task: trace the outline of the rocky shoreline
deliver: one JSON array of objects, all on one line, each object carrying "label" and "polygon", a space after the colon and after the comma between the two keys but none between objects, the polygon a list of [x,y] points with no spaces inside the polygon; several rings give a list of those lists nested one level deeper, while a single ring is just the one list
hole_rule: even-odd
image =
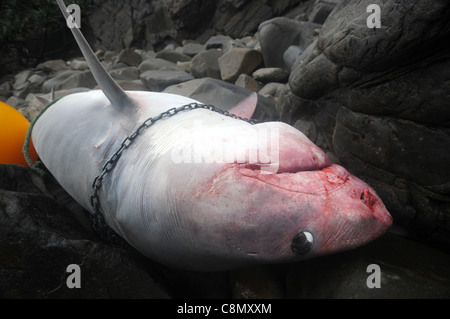
[{"label": "rocky shoreline", "polygon": [[[259,26],[256,32],[236,35],[237,29],[231,27],[227,35],[202,35],[203,41],[186,40],[179,44],[169,43],[160,50],[131,48],[115,51],[99,50],[95,53],[122,88],[128,90],[168,92],[184,95],[226,110],[252,92],[258,92],[259,100],[255,118],[261,121],[280,120],[293,125],[326,151],[332,161],[340,164],[375,188],[394,217],[394,222],[409,239],[390,234],[373,243],[354,251],[297,264],[269,266],[226,273],[201,274],[170,269],[150,262],[104,243],[92,232],[82,211],[51,178],[40,179],[25,167],[1,165],[0,195],[0,255],[5,256],[0,263],[0,296],[10,298],[108,297],[119,298],[209,297],[264,298],[405,298],[450,297],[450,277],[447,270],[450,263],[450,173],[448,169],[450,137],[449,80],[450,53],[443,43],[450,33],[450,5],[439,2],[424,1],[414,7],[415,1],[406,1],[400,5],[384,4],[383,28],[373,30],[366,27],[366,8],[371,1],[305,1],[287,15],[263,21],[264,7],[253,3],[254,19],[245,23]],[[22,71],[0,84],[0,100],[16,108],[30,120],[42,109],[53,87],[56,97],[97,88],[96,83],[83,58],[67,60],[50,60]],[[90,270],[89,289],[69,290],[61,283],[68,263],[84,263]],[[382,289],[366,289],[367,265],[376,263],[383,267]],[[53,274],[34,281],[28,280],[46,272]],[[42,259],[49,260],[49,264],[41,265]]]}]

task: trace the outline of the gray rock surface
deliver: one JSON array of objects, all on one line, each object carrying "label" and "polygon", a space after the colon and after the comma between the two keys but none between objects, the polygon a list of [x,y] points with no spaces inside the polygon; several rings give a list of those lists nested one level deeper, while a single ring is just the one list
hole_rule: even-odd
[{"label": "gray rock surface", "polygon": [[236,81],[235,84],[238,86],[249,89],[253,91],[257,92],[261,89],[262,85],[260,83],[250,76],[246,74],[241,74]]},{"label": "gray rock surface", "polygon": [[283,17],[279,17],[264,22],[259,25],[258,34],[265,66],[268,67],[288,68],[288,64],[284,61],[283,56],[286,51],[292,46],[297,46],[298,49],[296,55],[302,52],[313,42],[316,29],[321,27],[321,25],[315,23],[295,20]]},{"label": "gray rock surface", "polygon": [[284,69],[278,68],[261,68],[252,73],[252,77],[256,80],[264,83],[275,82],[286,83],[288,79],[289,75]]},{"label": "gray rock surface", "polygon": [[[233,84],[214,79],[206,78],[202,79],[198,79],[186,82],[166,88],[163,92],[177,94],[190,97],[205,104],[211,104],[223,110],[228,110],[253,93],[251,90],[237,86]],[[266,121],[277,119],[273,101],[264,97],[259,96],[256,110],[253,118]]]},{"label": "gray rock surface", "polygon": [[192,59],[191,72],[194,77],[199,78],[208,77],[212,78],[221,79],[221,74],[219,64],[219,58],[223,55],[222,51],[215,49],[211,49],[206,51],[201,52]]},{"label": "gray rock surface", "polygon": [[120,62],[124,63],[129,66],[134,67],[135,67],[139,66],[142,61],[142,59],[141,55],[137,53],[132,49],[125,49],[127,50],[122,50],[116,58],[116,63],[120,63]]},{"label": "gray rock surface", "polygon": [[[75,216],[63,206],[50,197],[47,184],[27,168],[13,165],[0,165],[0,256],[0,298],[153,298],[168,298],[167,294],[146,272],[131,255],[122,249],[114,248],[103,243],[78,220],[86,216]],[[67,270],[68,266],[73,264],[80,265],[80,289],[70,289],[66,282],[72,272]]]},{"label": "gray rock surface", "polygon": [[166,50],[161,51],[156,54],[156,58],[158,58],[166,60],[174,63],[190,61],[191,57],[189,56],[174,50],[168,49],[164,49]]},{"label": "gray rock surface", "polygon": [[[450,277],[444,273],[450,266],[450,256],[441,252],[394,235],[387,234],[378,240],[354,251],[303,262],[290,265],[287,274],[287,298],[314,298],[353,299],[416,299],[433,298],[446,299],[450,298]],[[380,267],[380,288],[371,288],[366,284],[376,282],[370,276],[374,274],[373,270],[368,269],[368,265],[376,265]]]},{"label": "gray rock surface", "polygon": [[307,122],[318,144],[353,173],[362,178],[375,187],[393,216],[395,222],[407,229],[413,237],[446,245],[450,244],[450,177],[446,164],[450,160],[447,148],[450,142],[448,99],[450,95],[448,83],[450,64],[448,50],[442,45],[450,35],[450,4],[440,1],[405,1],[400,4],[386,3],[382,6],[382,24],[380,29],[367,28],[366,21],[370,13],[364,13],[371,1],[341,1],[324,23],[318,39],[304,51],[292,68],[289,83],[291,91],[278,104],[282,119],[293,123],[300,121]]},{"label": "gray rock surface", "polygon": [[262,62],[262,56],[258,51],[244,48],[234,48],[220,57],[219,60],[219,64],[221,76],[223,81],[233,82],[237,79],[240,74],[251,74]]},{"label": "gray rock surface", "polygon": [[152,70],[177,71],[177,67],[175,63],[163,59],[153,58],[152,58],[144,60],[139,66],[139,69],[141,73]]},{"label": "gray rock surface", "polygon": [[147,71],[141,74],[140,78],[144,84],[150,91],[154,91],[159,92],[172,85],[188,81],[193,79],[193,76],[185,72],[179,71],[164,71],[158,70],[156,71]]}]

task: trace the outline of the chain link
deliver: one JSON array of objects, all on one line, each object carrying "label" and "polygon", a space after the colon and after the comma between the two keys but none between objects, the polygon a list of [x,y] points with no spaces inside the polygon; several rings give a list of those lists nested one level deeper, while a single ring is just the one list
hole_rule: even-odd
[{"label": "chain link", "polygon": [[119,148],[102,167],[102,171],[94,180],[93,185],[92,183],[93,192],[90,199],[91,205],[94,209],[94,213],[90,215],[93,229],[108,241],[114,242],[129,248],[130,246],[107,225],[103,215],[101,212],[101,207],[99,197],[99,192],[103,184],[103,180],[108,173],[112,171],[121,157],[124,151],[130,147],[139,135],[141,135],[143,131],[151,127],[153,124],[162,119],[171,117],[183,111],[198,109],[205,109],[236,119],[245,121],[253,125],[255,121],[247,119],[217,108],[212,105],[201,104],[197,103],[190,103],[177,108],[172,108],[162,113],[155,117],[147,119],[130,136],[126,137]]}]

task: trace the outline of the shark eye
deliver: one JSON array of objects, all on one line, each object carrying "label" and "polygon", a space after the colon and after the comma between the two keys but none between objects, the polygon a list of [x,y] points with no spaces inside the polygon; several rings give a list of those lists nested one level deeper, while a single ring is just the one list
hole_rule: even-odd
[{"label": "shark eye", "polygon": [[308,252],[311,248],[313,244],[314,239],[312,234],[310,232],[304,231],[299,233],[298,233],[292,241],[291,245],[291,249],[295,255],[303,255]]}]

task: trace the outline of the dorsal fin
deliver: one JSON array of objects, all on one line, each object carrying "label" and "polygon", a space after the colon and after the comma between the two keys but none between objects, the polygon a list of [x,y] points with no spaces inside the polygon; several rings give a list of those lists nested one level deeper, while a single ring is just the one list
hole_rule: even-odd
[{"label": "dorsal fin", "polygon": [[[119,110],[122,111],[128,110],[136,108],[136,104],[116,82],[112,78],[94,53],[81,32],[76,25],[71,30],[80,49],[89,66],[90,69],[97,83],[105,95],[114,107]],[[66,20],[70,18],[70,16],[66,6],[62,0],[56,0]]]}]

